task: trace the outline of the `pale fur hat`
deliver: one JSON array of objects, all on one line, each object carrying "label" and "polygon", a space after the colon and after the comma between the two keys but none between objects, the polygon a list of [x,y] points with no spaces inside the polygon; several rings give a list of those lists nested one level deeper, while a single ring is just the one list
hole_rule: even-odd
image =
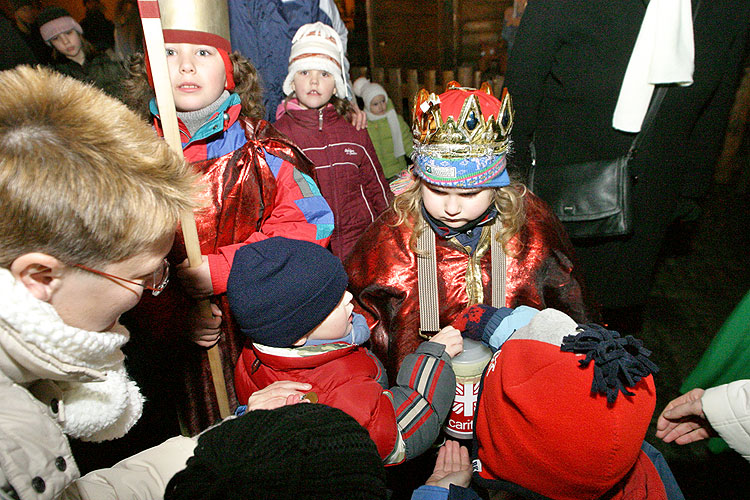
[{"label": "pale fur hat", "polygon": [[370,80],[364,76],[361,76],[352,83],[352,87],[353,93],[357,96],[362,97],[362,90],[366,85],[370,83]]},{"label": "pale fur hat", "polygon": [[347,93],[343,70],[344,66],[344,54],[343,45],[337,32],[331,27],[321,22],[311,23],[300,27],[293,38],[289,61],[289,67],[288,74],[283,84],[283,90],[286,95],[292,94],[293,90],[291,85],[295,74],[299,71],[308,70],[317,70],[326,71],[334,76],[337,97],[346,98]]}]

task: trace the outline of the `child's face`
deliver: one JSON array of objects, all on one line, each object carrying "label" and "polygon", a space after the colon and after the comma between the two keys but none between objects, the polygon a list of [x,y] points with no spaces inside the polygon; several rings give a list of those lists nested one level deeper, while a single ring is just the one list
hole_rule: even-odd
[{"label": "child's face", "polygon": [[326,71],[314,70],[303,70],[296,73],[292,82],[291,86],[301,106],[306,109],[319,109],[327,104],[336,91],[334,76]]},{"label": "child's face", "polygon": [[352,329],[352,315],[354,306],[351,302],[353,297],[350,292],[345,291],[340,301],[331,313],[315,328],[307,335],[298,341],[296,345],[302,345],[308,339],[320,339],[329,340],[338,339],[347,335]]},{"label": "child's face", "polygon": [[70,59],[74,59],[81,52],[82,46],[81,38],[77,31],[71,29],[71,30],[61,33],[50,39],[52,46],[63,55]]},{"label": "child's face", "polygon": [[421,193],[425,209],[431,216],[452,228],[459,228],[481,216],[494,200],[494,190],[490,188],[469,189],[455,188],[444,188],[422,182]]},{"label": "child's face", "polygon": [[370,103],[370,112],[375,115],[382,115],[386,113],[387,105],[386,96],[379,95],[372,99]]},{"label": "child's face", "polygon": [[166,48],[168,66],[173,89],[174,98],[176,109],[182,112],[197,111],[216,101],[223,92],[226,85],[226,72],[223,60],[217,48],[207,45],[199,45],[184,43],[167,43]]}]

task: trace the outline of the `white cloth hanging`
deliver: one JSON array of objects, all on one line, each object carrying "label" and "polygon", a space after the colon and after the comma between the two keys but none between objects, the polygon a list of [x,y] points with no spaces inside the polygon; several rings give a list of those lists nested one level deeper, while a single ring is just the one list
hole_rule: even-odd
[{"label": "white cloth hanging", "polygon": [[648,108],[655,84],[676,84],[682,86],[687,86],[693,84],[694,56],[694,48],[691,0],[650,0],[627,68],[613,116],[612,127],[627,132],[639,132]]}]

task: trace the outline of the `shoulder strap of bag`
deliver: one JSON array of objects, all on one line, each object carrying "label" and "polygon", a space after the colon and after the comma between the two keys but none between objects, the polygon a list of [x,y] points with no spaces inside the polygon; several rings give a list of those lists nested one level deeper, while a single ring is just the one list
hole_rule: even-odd
[{"label": "shoulder strap of bag", "polygon": [[636,135],[632,142],[627,154],[628,158],[632,157],[637,150],[641,143],[643,138],[646,134],[653,124],[654,119],[663,100],[667,90],[667,86],[661,86],[656,88],[655,92],[643,121],[641,129]]},{"label": "shoulder strap of bag", "polygon": [[[422,230],[417,240],[417,247],[418,251],[417,260],[418,294],[420,318],[420,336],[429,339],[429,334],[440,331],[435,240],[436,236],[424,220]],[[491,239],[490,250],[491,254],[492,306],[498,308],[505,306],[506,288],[506,256],[498,237],[502,221],[497,216],[491,227]]]}]

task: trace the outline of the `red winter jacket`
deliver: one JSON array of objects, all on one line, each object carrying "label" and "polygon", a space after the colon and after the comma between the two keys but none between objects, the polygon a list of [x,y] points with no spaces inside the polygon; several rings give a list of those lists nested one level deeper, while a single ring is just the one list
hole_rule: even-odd
[{"label": "red winter jacket", "polygon": [[277,129],[294,141],[315,165],[314,177],[324,197],[333,211],[335,228],[331,240],[331,248],[334,254],[343,260],[350,252],[358,238],[365,230],[387,207],[392,196],[375,151],[366,129],[358,131],[329,104],[322,109],[295,109],[294,102],[290,102],[284,113],[274,124]]},{"label": "red winter jacket", "polygon": [[296,348],[277,348],[254,344],[244,348],[236,364],[234,380],[239,402],[246,403],[253,392],[264,388],[277,381],[288,380],[310,383],[319,403],[338,408],[350,415],[368,430],[385,464],[396,464],[421,454],[432,445],[452,405],[456,383],[449,356],[445,353],[443,344],[426,342],[405,359],[394,386],[387,390],[387,377],[381,364],[370,351],[362,347],[342,342]]}]

